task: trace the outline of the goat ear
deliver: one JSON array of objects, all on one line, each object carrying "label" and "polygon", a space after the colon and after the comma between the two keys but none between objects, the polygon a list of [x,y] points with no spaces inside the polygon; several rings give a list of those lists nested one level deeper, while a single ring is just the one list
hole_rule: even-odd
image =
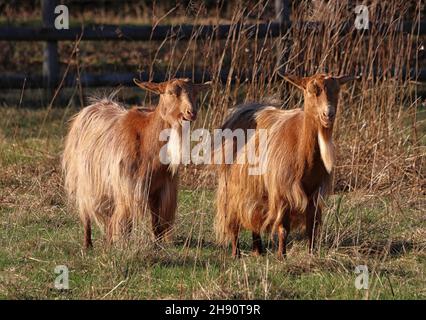
[{"label": "goat ear", "polygon": [[139,80],[135,79],[133,79],[134,83],[139,87],[142,89],[152,92],[156,94],[163,94],[165,91],[166,86],[164,82],[163,83],[145,82],[140,82]]},{"label": "goat ear", "polygon": [[202,84],[193,84],[193,91],[195,95],[196,95],[203,91],[210,89],[212,85],[212,83],[213,82],[209,81]]},{"label": "goat ear", "polygon": [[358,80],[362,77],[358,76],[355,76],[344,75],[336,77],[335,78],[339,83],[341,85],[346,83],[347,82],[355,80]]},{"label": "goat ear", "polygon": [[299,89],[304,90],[306,89],[307,82],[307,78],[305,78],[293,75],[283,75],[279,73],[278,73],[283,79],[299,88]]}]

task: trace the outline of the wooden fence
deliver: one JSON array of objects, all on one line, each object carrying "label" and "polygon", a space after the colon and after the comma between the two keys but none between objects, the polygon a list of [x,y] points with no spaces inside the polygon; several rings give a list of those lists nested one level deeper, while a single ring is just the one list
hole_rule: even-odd
[{"label": "wooden fence", "polygon": [[[34,88],[53,87],[57,86],[61,78],[57,45],[57,41],[74,41],[78,39],[82,41],[160,41],[172,36],[183,41],[190,39],[196,33],[196,40],[213,38],[220,39],[226,39],[230,31],[238,33],[243,27],[245,33],[259,38],[270,37],[277,37],[283,34],[296,23],[290,22],[290,0],[274,0],[276,17],[274,21],[262,24],[226,25],[188,25],[170,26],[164,25],[154,26],[128,26],[98,25],[58,30],[54,26],[56,0],[42,0],[43,26],[39,27],[0,27],[0,41],[41,41],[46,42],[43,61],[43,71],[41,75],[10,74],[0,77],[0,89],[19,89],[24,86]],[[152,75],[145,73],[134,73],[82,74],[79,80],[83,86],[91,87],[114,86],[118,85],[129,86],[133,84],[132,79],[136,77],[146,81],[151,77],[155,81],[162,81],[168,77],[166,73],[159,72]],[[404,22],[398,31],[410,33],[414,30],[419,34],[426,34],[426,21],[422,21],[419,25],[414,25],[410,22]],[[176,76],[188,77],[198,82],[210,79],[211,75],[202,71],[188,72],[178,72]],[[403,75],[418,81],[426,81],[426,69],[424,70],[403,70]],[[65,76],[62,82],[62,86],[74,86],[76,82],[76,75],[69,75]],[[225,69],[219,75],[219,80],[225,82],[229,76]],[[342,28],[341,33],[354,32],[349,23],[346,27]],[[319,27],[314,22],[309,25],[314,28]],[[354,31],[368,34],[368,30]],[[377,26],[385,31],[387,26]],[[379,69],[373,72],[380,74]],[[252,75],[246,75],[248,79]]]}]

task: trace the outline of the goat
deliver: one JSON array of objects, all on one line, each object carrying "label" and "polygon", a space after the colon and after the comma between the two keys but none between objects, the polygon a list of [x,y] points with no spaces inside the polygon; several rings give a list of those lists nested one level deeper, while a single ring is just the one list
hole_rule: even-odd
[{"label": "goat", "polygon": [[[305,226],[305,232],[309,239],[309,251],[312,252],[321,222],[321,199],[326,196],[330,182],[330,176],[334,163],[334,145],[332,139],[333,126],[338,104],[340,86],[355,78],[351,76],[333,77],[322,73],[310,77],[282,76],[289,82],[304,91],[304,105],[302,109],[282,110],[270,105],[259,103],[240,105],[225,121],[221,129],[266,129],[268,134],[265,154],[259,156],[265,163],[265,173],[258,175],[249,175],[247,164],[224,164],[220,166],[217,196],[217,210],[215,220],[215,229],[218,241],[222,243],[232,241],[232,254],[237,257],[240,253],[238,240],[240,228],[244,228],[252,231],[253,253],[257,255],[262,253],[261,232],[278,233],[278,257],[286,256],[286,241],[291,228]],[[258,141],[256,151],[260,151]],[[235,147],[230,151],[236,153]],[[251,138],[256,139],[257,134]]]},{"label": "goat", "polygon": [[194,121],[198,110],[195,102],[198,92],[208,88],[211,84],[194,84],[188,79],[173,79],[163,83],[141,82],[135,79],[136,86],[159,95],[158,105],[153,109],[133,108],[129,110],[108,98],[93,100],[92,104],[83,109],[72,119],[69,131],[65,141],[62,163],[65,179],[65,188],[70,200],[75,204],[84,228],[84,244],[86,248],[92,247],[91,224],[94,220],[105,234],[107,242],[111,244],[130,232],[136,218],[140,218],[147,209],[151,212],[153,233],[158,238],[168,238],[174,220],[177,200],[177,161],[166,164],[160,160],[160,151],[166,142],[160,140],[160,133],[167,128],[177,134],[171,134],[166,148],[172,158],[180,155],[180,128],[183,121]]}]

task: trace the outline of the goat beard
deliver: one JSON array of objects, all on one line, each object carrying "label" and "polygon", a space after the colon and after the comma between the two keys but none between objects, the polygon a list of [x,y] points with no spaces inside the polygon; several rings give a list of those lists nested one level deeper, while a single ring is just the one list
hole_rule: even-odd
[{"label": "goat beard", "polygon": [[320,115],[319,116],[319,120],[322,127],[329,129],[333,127],[334,122],[334,118],[332,119],[326,118],[328,117],[324,117]]}]

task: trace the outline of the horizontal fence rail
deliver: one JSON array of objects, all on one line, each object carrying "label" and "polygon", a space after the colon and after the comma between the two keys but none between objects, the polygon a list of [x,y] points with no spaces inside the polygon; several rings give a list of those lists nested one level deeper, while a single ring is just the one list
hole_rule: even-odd
[{"label": "horizontal fence rail", "polygon": [[[277,37],[283,34],[291,28],[297,28],[319,29],[323,27],[323,23],[317,22],[282,23],[272,22],[269,23],[252,24],[218,25],[184,25],[172,26],[168,25],[150,26],[129,26],[107,25],[91,25],[84,27],[76,27],[68,29],[58,30],[53,28],[39,27],[0,27],[0,41],[73,41],[81,37],[81,41],[161,41],[170,37],[174,37],[180,40],[188,40],[192,38],[196,40],[213,39],[226,39],[231,31],[237,33],[244,32],[248,38],[254,38]],[[338,33],[343,35],[349,32],[358,32],[368,34],[375,31],[382,32],[386,32],[391,26],[384,24],[370,25],[369,29],[355,30],[353,22],[349,22],[339,28]],[[405,22],[396,27],[396,31],[405,33],[426,34],[426,21],[422,21],[419,25],[411,22]]]},{"label": "horizontal fence rail", "polygon": [[[100,74],[81,74],[79,79],[76,74],[70,74],[65,77],[61,87],[73,87],[76,85],[80,84],[85,87],[103,87],[126,86],[135,86],[133,79],[138,79],[142,81],[148,81],[161,82],[170,78],[166,72],[159,71],[152,74],[146,73],[122,73]],[[5,89],[24,88],[43,88],[43,75],[25,75],[13,74],[0,78],[0,87]],[[182,71],[178,71],[173,76],[177,78],[191,78],[194,82],[199,83],[210,80],[214,77],[210,74],[202,72]],[[221,72],[219,76],[219,81],[224,83],[228,77],[228,72]],[[235,76],[233,80],[235,82]],[[246,77],[242,77],[244,80]]]},{"label": "horizontal fence rail", "polygon": [[[122,86],[129,87],[134,86],[133,79],[135,78],[144,81],[149,81],[160,82],[168,80],[172,77],[181,78],[189,78],[196,83],[200,83],[214,79],[223,84],[230,80],[231,85],[238,81],[240,83],[253,79],[253,74],[249,72],[238,75],[234,74],[230,75],[228,70],[221,71],[219,74],[212,74],[208,72],[195,70],[197,71],[181,71],[171,74],[166,72],[158,71],[149,74],[148,72],[136,73],[124,73],[96,74],[84,73],[80,75],[80,79],[76,74],[70,74],[65,77],[62,83],[62,87],[73,87],[80,84],[84,87],[109,87]],[[27,88],[38,89],[44,87],[42,75],[32,75],[14,74],[12,75],[3,75],[0,79],[0,88],[7,89],[18,89]],[[415,81],[426,81],[426,69],[418,71],[412,70],[408,71],[404,69],[399,73],[395,70],[384,73],[375,69],[371,74],[366,73],[366,79],[392,77],[398,74],[404,79],[408,78]]]},{"label": "horizontal fence rail", "polygon": [[49,28],[9,27],[0,28],[0,40],[13,41],[72,41],[81,38],[82,41],[103,41],[107,40],[116,41],[161,41],[173,36],[181,40],[188,40],[193,37],[198,40],[214,38],[217,39],[226,39],[231,31],[239,33],[243,27],[249,37],[254,36],[254,32],[257,31],[259,39],[267,36],[276,37],[280,35],[281,30],[286,28],[277,23],[269,24],[246,25],[182,25],[176,26],[162,25],[154,27],[150,26],[127,26],[107,25],[103,26],[97,25],[82,27],[71,28],[67,30],[58,30]]}]

